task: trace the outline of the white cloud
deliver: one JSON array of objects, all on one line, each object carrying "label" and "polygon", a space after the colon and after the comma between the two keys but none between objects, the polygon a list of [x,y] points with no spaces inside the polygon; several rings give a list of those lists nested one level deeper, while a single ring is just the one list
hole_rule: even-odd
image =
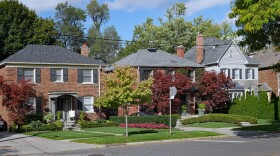
[{"label": "white cloud", "polygon": [[[37,13],[45,11],[52,11],[56,9],[54,8],[58,5],[57,4],[66,2],[66,0],[18,0],[21,2],[25,5],[31,9],[35,10]],[[69,3],[70,4],[74,6],[81,3],[82,1],[86,1],[84,0],[67,0]]]},{"label": "white cloud", "polygon": [[187,14],[190,15],[191,15],[199,11],[201,11],[205,9],[212,8],[217,6],[221,6],[225,5],[230,4],[230,1],[232,0],[191,0],[185,3],[187,7]]},{"label": "white cloud", "polygon": [[107,0],[106,2],[108,5],[110,9],[115,10],[119,10],[132,11],[140,9],[151,9],[165,7],[172,3],[172,1],[168,0],[115,0],[111,1]]}]

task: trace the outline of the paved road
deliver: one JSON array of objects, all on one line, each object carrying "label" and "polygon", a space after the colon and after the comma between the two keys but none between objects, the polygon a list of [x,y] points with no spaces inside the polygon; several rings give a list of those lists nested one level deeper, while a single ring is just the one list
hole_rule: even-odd
[{"label": "paved road", "polygon": [[273,134],[261,134],[249,136],[241,136],[243,137],[233,136],[211,140],[195,140],[191,141],[179,142],[156,144],[150,144],[130,146],[118,147],[113,147],[98,149],[87,149],[83,150],[73,151],[54,153],[51,155],[69,155],[92,156],[189,156],[205,156],[203,155],[212,156],[280,156],[280,135],[278,132]]}]

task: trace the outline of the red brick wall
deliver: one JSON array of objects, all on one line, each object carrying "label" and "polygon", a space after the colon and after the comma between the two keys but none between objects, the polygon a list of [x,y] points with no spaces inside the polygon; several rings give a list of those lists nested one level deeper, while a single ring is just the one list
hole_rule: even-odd
[{"label": "red brick wall", "polygon": [[278,93],[278,86],[277,77],[277,73],[275,72],[271,69],[266,69],[262,70],[259,70],[259,83],[263,83],[265,82],[272,88],[274,95],[275,93],[278,97],[279,96]]}]

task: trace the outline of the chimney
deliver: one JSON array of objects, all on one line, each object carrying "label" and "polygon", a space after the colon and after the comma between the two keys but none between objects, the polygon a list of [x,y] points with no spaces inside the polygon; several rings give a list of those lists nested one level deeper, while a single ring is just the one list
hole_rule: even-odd
[{"label": "chimney", "polygon": [[89,49],[86,43],[83,43],[82,47],[81,48],[81,55],[88,57],[89,55]]},{"label": "chimney", "polygon": [[201,64],[204,58],[204,40],[203,36],[201,32],[199,32],[196,38],[196,63]]},{"label": "chimney", "polygon": [[176,47],[177,55],[179,57],[184,58],[184,46],[180,45]]}]

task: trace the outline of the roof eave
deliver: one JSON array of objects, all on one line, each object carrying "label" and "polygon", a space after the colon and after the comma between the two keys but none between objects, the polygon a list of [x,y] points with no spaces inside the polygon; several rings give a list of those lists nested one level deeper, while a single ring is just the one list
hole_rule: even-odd
[{"label": "roof eave", "polygon": [[10,65],[59,65],[74,66],[99,66],[106,67],[109,65],[104,64],[106,65],[98,64],[82,64],[66,63],[46,63],[30,62],[4,62],[0,64],[0,68],[1,66]]}]

